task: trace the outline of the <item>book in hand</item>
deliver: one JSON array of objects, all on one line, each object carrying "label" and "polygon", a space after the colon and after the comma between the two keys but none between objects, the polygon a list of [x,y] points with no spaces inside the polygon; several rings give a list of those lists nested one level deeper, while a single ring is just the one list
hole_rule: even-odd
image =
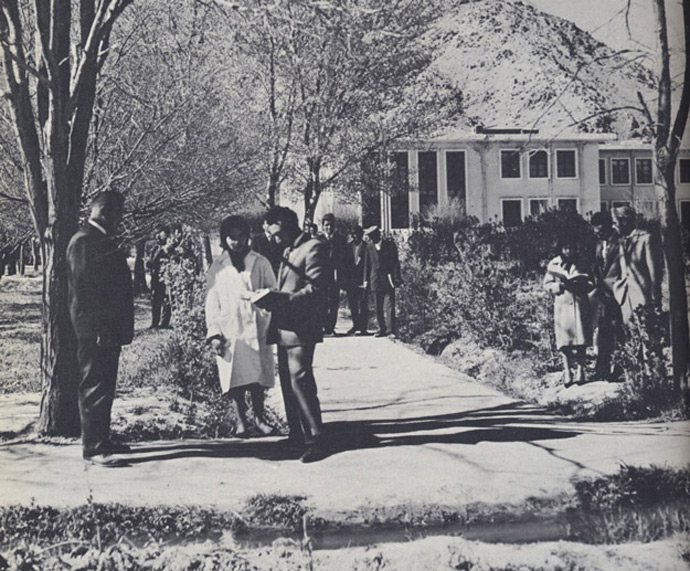
[{"label": "book in hand", "polygon": [[578,293],[582,292],[586,293],[593,288],[593,284],[589,275],[584,273],[577,272],[569,276],[569,277],[559,271],[549,270],[549,273],[559,281],[566,290]]},{"label": "book in hand", "polygon": [[281,292],[276,290],[266,289],[260,289],[250,295],[250,300],[255,306],[268,311],[272,311],[286,304],[289,300],[290,294],[287,292]]}]

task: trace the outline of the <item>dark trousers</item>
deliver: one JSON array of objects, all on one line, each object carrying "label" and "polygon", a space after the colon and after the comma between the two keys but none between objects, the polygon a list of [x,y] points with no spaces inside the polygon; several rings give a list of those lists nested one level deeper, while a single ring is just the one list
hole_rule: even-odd
[{"label": "dark trousers", "polygon": [[374,291],[373,294],[379,331],[385,333],[396,333],[395,310],[395,290],[387,291]]},{"label": "dark trousers", "polygon": [[104,452],[110,437],[110,425],[121,346],[97,347],[95,340],[79,340],[77,357],[80,374],[80,382],[78,396],[82,433],[83,455],[87,457]]},{"label": "dark trousers", "polygon": [[347,289],[347,297],[352,319],[354,329],[358,331],[365,332],[368,326],[368,295],[366,289],[359,287]]},{"label": "dark trousers", "polygon": [[164,283],[159,282],[152,285],[152,327],[156,327],[160,326],[165,328],[169,327],[171,318],[171,306],[169,297]]},{"label": "dark trousers", "polygon": [[278,346],[278,359],[279,375],[289,429],[289,438],[310,444],[320,435],[322,423],[320,404],[317,394],[317,388],[313,372],[313,363],[315,344],[300,346]]},{"label": "dark trousers", "polygon": [[598,376],[604,379],[610,378],[613,373],[611,366],[611,361],[613,353],[616,348],[623,340],[622,317],[621,311],[616,300],[612,297],[607,296],[602,299],[602,305],[598,323],[597,346],[597,357],[595,366],[595,370]]},{"label": "dark trousers", "polygon": [[335,284],[331,284],[326,291],[327,300],[326,301],[326,313],[323,326],[324,331],[328,333],[333,332],[334,329],[337,322],[340,298],[340,288]]}]

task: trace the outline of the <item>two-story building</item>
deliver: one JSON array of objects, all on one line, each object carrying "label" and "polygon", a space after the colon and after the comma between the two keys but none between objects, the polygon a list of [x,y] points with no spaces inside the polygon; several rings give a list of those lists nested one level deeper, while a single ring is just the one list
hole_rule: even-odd
[{"label": "two-story building", "polygon": [[[389,155],[390,174],[388,187],[380,194],[380,223],[384,229],[408,228],[411,215],[419,213],[430,214],[453,203],[467,214],[482,221],[499,220],[508,225],[515,224],[548,208],[571,208],[585,214],[625,204],[631,204],[648,216],[658,216],[657,202],[654,194],[654,170],[651,145],[637,142],[617,142],[615,134],[575,134],[551,137],[517,129],[479,129],[473,134],[451,134],[426,141],[408,141]],[[683,150],[679,161],[677,181],[679,211],[684,222],[690,224],[690,150]]]}]

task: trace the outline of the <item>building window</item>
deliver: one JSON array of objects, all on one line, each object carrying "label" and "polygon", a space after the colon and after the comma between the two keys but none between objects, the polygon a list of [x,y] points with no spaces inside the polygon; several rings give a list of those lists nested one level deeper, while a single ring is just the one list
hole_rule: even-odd
[{"label": "building window", "polygon": [[501,199],[502,222],[505,227],[518,226],[522,221],[522,201],[519,199]]},{"label": "building window", "polygon": [[529,199],[529,215],[535,218],[537,217],[548,209],[548,199]]},{"label": "building window", "polygon": [[422,214],[426,214],[430,206],[435,206],[438,201],[437,196],[438,184],[437,161],[437,153],[432,151],[418,153],[419,183],[419,190],[420,210]]},{"label": "building window", "polygon": [[647,185],[653,183],[652,172],[652,160],[645,158],[641,159],[635,159],[635,181],[637,185]]},{"label": "building window", "polygon": [[599,159],[599,181],[600,185],[605,185],[606,183],[606,159]]},{"label": "building window", "polygon": [[558,198],[558,209],[562,210],[566,210],[574,212],[578,212],[577,203],[577,198]]},{"label": "building window", "polygon": [[409,228],[409,175],[408,152],[397,152],[391,154],[391,181],[390,192],[391,214],[391,228]]},{"label": "building window", "polygon": [[690,159],[679,159],[679,183],[690,183]]},{"label": "building window", "polygon": [[680,200],[679,203],[679,209],[680,221],[683,226],[690,232],[690,200]]},{"label": "building window", "polygon": [[626,158],[611,158],[611,182],[615,185],[626,185],[630,184],[630,161]]},{"label": "building window", "polygon": [[548,153],[544,150],[538,150],[529,152],[529,178],[548,178]]},{"label": "building window", "polygon": [[466,202],[466,180],[465,157],[465,151],[446,151],[446,171],[448,196],[449,200],[454,199]]},{"label": "building window", "polygon": [[577,167],[576,150],[556,150],[556,170],[557,178],[577,178]]},{"label": "building window", "polygon": [[514,150],[500,150],[501,168],[501,178],[506,179],[517,179],[521,178],[520,157],[520,151]]}]

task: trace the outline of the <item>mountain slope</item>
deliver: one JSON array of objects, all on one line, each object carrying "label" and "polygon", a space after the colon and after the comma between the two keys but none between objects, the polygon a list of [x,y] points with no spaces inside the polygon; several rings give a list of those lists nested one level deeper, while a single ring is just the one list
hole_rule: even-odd
[{"label": "mountain slope", "polygon": [[[640,108],[637,91],[642,93],[649,105],[653,105],[654,75],[630,53],[618,53],[568,21],[542,12],[517,0],[478,0],[471,2],[458,2],[432,25],[425,38],[434,52],[434,68],[463,95],[464,118],[452,128],[466,132],[471,125],[481,124],[491,127],[535,128],[548,135],[578,132],[616,132],[623,138],[642,134],[637,125],[645,123],[641,111],[629,108]],[[614,109],[619,111],[598,115],[604,111]]]}]

